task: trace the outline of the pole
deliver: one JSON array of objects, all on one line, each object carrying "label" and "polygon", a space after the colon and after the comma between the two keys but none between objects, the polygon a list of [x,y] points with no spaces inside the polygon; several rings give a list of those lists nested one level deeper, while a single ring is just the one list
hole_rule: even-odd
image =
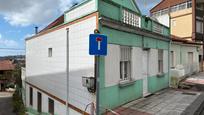
[{"label": "pole", "polygon": [[[95,78],[96,76],[96,115],[99,115],[100,113],[100,103],[99,105],[100,101],[99,103],[100,98],[99,94],[100,96],[100,90],[99,92],[100,88],[100,76],[99,78],[100,74],[99,68],[100,62],[100,57],[98,54],[96,57],[95,55],[96,67],[96,71],[95,76],[96,74]],[[95,29],[94,32],[94,34],[99,34],[100,33],[99,30]]]},{"label": "pole", "polygon": [[67,53],[66,51],[67,55],[67,59],[66,57],[67,63],[66,71],[67,77],[67,95],[66,106],[67,110],[66,115],[69,115],[69,28],[67,28]]},{"label": "pole", "polygon": [[99,104],[100,106],[99,101],[100,97],[99,99],[100,92],[99,94],[100,86],[100,84],[99,71],[100,56],[95,56],[96,60],[96,94],[97,92],[96,97],[96,115],[99,115],[100,111],[99,113],[100,109],[100,108]]},{"label": "pole", "polygon": [[204,63],[204,15],[203,18],[203,39],[202,37],[203,41],[203,49],[202,47],[203,51],[203,58],[202,63],[203,61],[202,66],[202,73],[204,70],[204,65],[203,67]]}]

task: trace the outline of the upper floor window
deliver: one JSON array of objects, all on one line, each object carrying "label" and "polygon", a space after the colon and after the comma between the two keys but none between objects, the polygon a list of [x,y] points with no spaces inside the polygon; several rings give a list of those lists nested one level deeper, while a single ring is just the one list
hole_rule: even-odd
[{"label": "upper floor window", "polygon": [[200,3],[196,5],[196,9],[200,10],[204,10],[204,8],[203,4]]},{"label": "upper floor window", "polygon": [[123,46],[121,46],[120,49],[120,79],[123,80],[129,80],[131,77],[131,54],[132,56],[131,51],[131,47]]},{"label": "upper floor window", "polygon": [[52,48],[48,48],[48,57],[52,57]]},{"label": "upper floor window", "polygon": [[187,8],[191,8],[192,6],[192,1],[188,1],[187,4]]},{"label": "upper floor window", "polygon": [[203,29],[203,22],[201,21],[196,20],[196,32],[201,33],[202,34],[204,30]]},{"label": "upper floor window", "polygon": [[129,11],[124,9],[123,12],[123,22],[130,25],[137,27],[141,26],[140,25],[140,17],[132,12]]},{"label": "upper floor window", "polygon": [[157,23],[153,23],[153,32],[161,34],[163,33],[163,29],[162,25],[161,25]]}]

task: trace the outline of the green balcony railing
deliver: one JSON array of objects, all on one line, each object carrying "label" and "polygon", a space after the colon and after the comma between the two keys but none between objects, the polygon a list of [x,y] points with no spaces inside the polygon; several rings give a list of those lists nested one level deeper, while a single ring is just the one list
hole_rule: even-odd
[{"label": "green balcony railing", "polygon": [[170,29],[167,27],[163,25],[158,22],[155,21],[148,17],[144,16],[142,16],[141,19],[141,28],[144,29],[157,33],[162,35],[169,36],[170,34]]}]

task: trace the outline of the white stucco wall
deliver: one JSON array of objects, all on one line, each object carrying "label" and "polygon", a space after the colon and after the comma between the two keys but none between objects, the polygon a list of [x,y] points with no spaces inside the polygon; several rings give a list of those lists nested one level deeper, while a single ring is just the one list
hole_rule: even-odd
[{"label": "white stucco wall", "polygon": [[[82,21],[60,29],[43,35],[33,39],[26,41],[26,73],[27,81],[32,84],[49,93],[65,101],[67,100],[67,75],[66,71],[67,63],[67,44],[66,46],[67,40],[67,28],[69,28],[69,86],[69,103],[78,108],[84,110],[87,104],[95,101],[95,96],[87,91],[87,88],[82,86],[82,76],[93,77],[94,75],[94,56],[90,56],[88,51],[89,47],[89,34],[94,32],[94,29],[96,29],[96,17],[92,17]],[[48,48],[52,48],[53,52],[53,56],[48,58]],[[62,112],[61,107],[55,111]],[[89,107],[87,111],[89,113]],[[35,103],[36,100],[32,101]],[[70,111],[73,112],[75,111]],[[62,115],[64,114],[59,114]]]},{"label": "white stucco wall", "polygon": [[[118,84],[120,80],[120,47],[119,45],[109,44],[108,47],[108,54],[105,58],[105,87],[113,86]],[[143,78],[142,68],[143,64],[142,60],[143,56],[143,49],[139,47],[132,47],[132,57],[131,68],[132,66],[131,73],[132,71],[131,76],[134,80],[144,79]],[[149,59],[149,65],[148,63],[149,70],[148,75],[149,77],[154,76],[158,74],[158,49],[151,49],[148,51]],[[164,50],[163,59],[164,62],[163,69],[166,74],[168,71],[168,51],[166,50]]]},{"label": "white stucco wall", "polygon": [[160,16],[156,17],[156,18],[158,21],[159,22],[164,25],[168,27],[170,26],[170,18],[169,14],[167,14]]},{"label": "white stucco wall", "polygon": [[66,13],[65,14],[65,22],[69,22],[74,20],[82,16],[84,16],[92,12],[96,11],[97,3],[96,5],[96,0],[90,0],[90,1],[84,4],[83,6],[72,9],[74,10],[69,11]]},{"label": "white stucco wall", "polygon": [[[187,45],[175,43],[171,45],[171,51],[173,51],[175,56],[174,55],[175,68],[178,65],[180,65],[184,66],[184,74],[186,75],[188,74],[192,74],[194,72],[198,72],[199,70],[199,52],[197,46],[189,45]],[[188,52],[193,52],[193,62],[191,65],[188,60],[189,60],[188,57]]]}]

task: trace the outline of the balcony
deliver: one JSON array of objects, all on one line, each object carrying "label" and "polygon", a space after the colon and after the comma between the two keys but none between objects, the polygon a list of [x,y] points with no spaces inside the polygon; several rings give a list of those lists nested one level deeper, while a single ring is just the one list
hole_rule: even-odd
[{"label": "balcony", "polygon": [[129,25],[136,27],[142,28],[143,29],[148,30],[155,33],[163,35],[168,36],[170,35],[170,31],[169,28],[149,18],[144,16],[140,16],[140,15],[136,13],[126,9],[123,9],[122,12],[122,22]]},{"label": "balcony", "polygon": [[160,23],[153,20],[148,17],[144,16],[142,16],[141,27],[143,29],[148,30],[155,33],[167,36],[171,35],[170,34],[170,29],[167,27],[161,24]]},{"label": "balcony", "polygon": [[141,25],[141,17],[135,13],[125,9],[124,8],[122,14],[123,14],[122,18],[122,22],[126,24],[128,24],[135,27],[140,27]]}]

